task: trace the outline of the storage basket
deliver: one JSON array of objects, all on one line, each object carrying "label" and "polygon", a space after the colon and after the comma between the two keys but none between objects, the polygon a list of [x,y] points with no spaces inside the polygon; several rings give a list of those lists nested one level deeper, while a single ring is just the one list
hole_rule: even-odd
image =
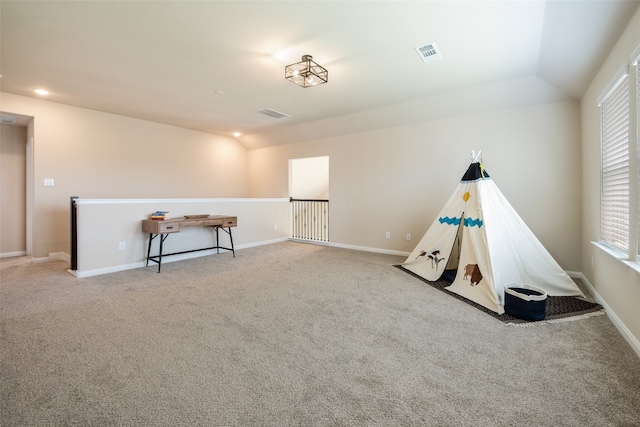
[{"label": "storage basket", "polygon": [[516,284],[505,287],[505,313],[524,320],[533,321],[543,320],[545,317],[547,294],[545,290],[524,283],[520,284]]}]

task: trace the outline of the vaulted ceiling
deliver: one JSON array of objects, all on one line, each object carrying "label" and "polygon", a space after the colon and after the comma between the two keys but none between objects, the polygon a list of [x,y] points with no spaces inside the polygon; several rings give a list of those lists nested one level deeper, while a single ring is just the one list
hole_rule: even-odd
[{"label": "vaulted ceiling", "polygon": [[[581,98],[590,80],[639,5],[638,1],[594,0],[496,1],[7,1],[0,2],[1,24],[0,90],[34,98],[33,88],[42,87],[50,91],[47,100],[229,136],[240,131],[239,141],[249,149],[372,129],[488,109]],[[329,70],[329,83],[304,89],[284,80],[284,66],[297,61],[306,53]],[[443,58],[426,64],[414,49],[434,41]],[[255,112],[266,107],[289,115],[278,120]]]}]

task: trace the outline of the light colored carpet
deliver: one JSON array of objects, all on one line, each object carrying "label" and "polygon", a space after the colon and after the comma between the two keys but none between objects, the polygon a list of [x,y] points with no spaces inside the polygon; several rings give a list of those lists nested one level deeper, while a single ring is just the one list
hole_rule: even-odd
[{"label": "light colored carpet", "polygon": [[236,251],[236,259],[229,253],[164,264],[160,275],[154,266],[79,280],[67,273],[65,262],[14,265],[1,267],[0,423],[4,426],[71,425],[184,426],[408,426],[640,426],[640,360],[606,316],[526,328],[507,327],[503,323],[391,266],[403,261],[402,257],[290,242]]}]

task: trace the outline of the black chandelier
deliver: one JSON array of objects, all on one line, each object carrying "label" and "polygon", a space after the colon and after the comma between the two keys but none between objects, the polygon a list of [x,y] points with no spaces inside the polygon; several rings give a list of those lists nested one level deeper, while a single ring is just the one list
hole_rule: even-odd
[{"label": "black chandelier", "polygon": [[327,83],[328,79],[328,71],[324,68],[312,60],[312,55],[302,55],[302,61],[289,65],[285,66],[285,78],[290,81],[304,88],[312,86],[316,86],[322,84]]}]

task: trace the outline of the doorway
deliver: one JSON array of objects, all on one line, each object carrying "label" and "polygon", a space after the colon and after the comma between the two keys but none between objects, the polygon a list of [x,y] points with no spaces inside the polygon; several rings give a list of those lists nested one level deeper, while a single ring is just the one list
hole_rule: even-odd
[{"label": "doorway", "polygon": [[0,248],[0,257],[32,256],[32,223],[33,201],[33,117],[14,113],[0,112],[0,124],[2,134],[0,156],[2,179],[2,206],[0,215],[2,244]]},{"label": "doorway", "polygon": [[289,191],[291,204],[292,232],[292,238],[310,241],[329,242],[329,157],[324,155],[319,157],[289,159]]}]

